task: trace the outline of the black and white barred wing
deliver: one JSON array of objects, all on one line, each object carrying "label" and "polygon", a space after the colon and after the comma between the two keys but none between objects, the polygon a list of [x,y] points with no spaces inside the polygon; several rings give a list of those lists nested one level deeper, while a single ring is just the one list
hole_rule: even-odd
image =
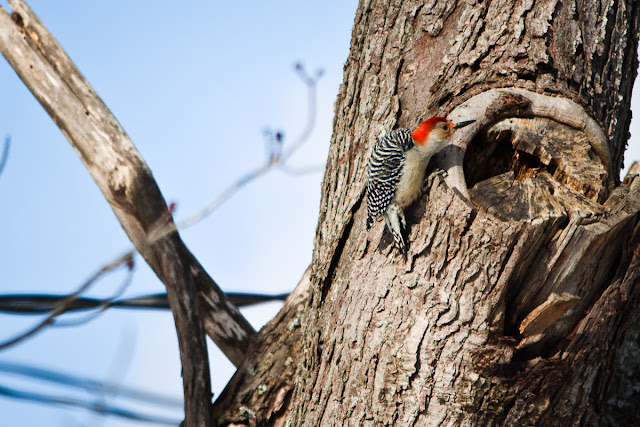
[{"label": "black and white barred wing", "polygon": [[369,161],[369,173],[367,187],[367,206],[368,210],[367,225],[368,230],[373,225],[374,221],[384,213],[395,197],[395,193],[401,178],[403,163],[405,159],[405,151],[403,148],[404,140],[411,137],[400,130],[396,130],[381,138],[375,145],[371,153]]}]

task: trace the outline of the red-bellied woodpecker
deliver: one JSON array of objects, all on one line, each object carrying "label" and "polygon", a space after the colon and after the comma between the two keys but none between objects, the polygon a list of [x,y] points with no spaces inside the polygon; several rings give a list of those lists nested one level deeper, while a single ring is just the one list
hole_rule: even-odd
[{"label": "red-bellied woodpecker", "polygon": [[432,156],[443,148],[449,141],[454,131],[475,121],[466,121],[455,124],[444,117],[434,117],[425,121],[413,132],[406,129],[396,129],[379,139],[371,151],[369,163],[367,190],[367,205],[368,209],[367,228],[368,230],[380,216],[384,217],[386,225],[389,229],[399,250],[405,254],[406,248],[403,235],[406,224],[403,209],[413,202],[420,194],[427,166]]}]

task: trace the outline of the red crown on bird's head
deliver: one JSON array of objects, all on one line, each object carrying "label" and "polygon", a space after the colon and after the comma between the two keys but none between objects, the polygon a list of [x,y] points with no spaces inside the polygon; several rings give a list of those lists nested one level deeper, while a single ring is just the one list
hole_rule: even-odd
[{"label": "red crown on bird's head", "polygon": [[432,117],[421,124],[411,135],[415,142],[419,145],[423,145],[427,141],[429,134],[434,127],[440,122],[447,122],[453,128],[453,124],[449,120],[443,117]]}]

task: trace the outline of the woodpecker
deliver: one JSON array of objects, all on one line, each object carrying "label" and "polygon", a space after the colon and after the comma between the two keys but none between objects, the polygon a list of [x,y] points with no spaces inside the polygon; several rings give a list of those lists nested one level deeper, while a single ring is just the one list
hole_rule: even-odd
[{"label": "woodpecker", "polygon": [[367,189],[367,231],[371,228],[374,222],[383,216],[387,227],[393,236],[395,244],[402,254],[407,253],[403,235],[406,225],[403,210],[419,196],[428,164],[432,156],[442,149],[449,141],[455,130],[471,124],[474,120],[455,123],[443,117],[434,117],[425,121],[413,132],[407,129],[397,129],[380,138],[371,151],[369,162]]}]

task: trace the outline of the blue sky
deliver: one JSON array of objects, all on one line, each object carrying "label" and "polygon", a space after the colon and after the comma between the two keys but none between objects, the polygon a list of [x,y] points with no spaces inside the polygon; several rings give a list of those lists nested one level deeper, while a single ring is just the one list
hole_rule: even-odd
[{"label": "blue sky", "polygon": [[[247,171],[265,160],[264,127],[283,130],[288,141],[301,131],[306,119],[306,89],[293,71],[293,64],[302,61],[310,72],[322,67],[324,75],[319,83],[317,125],[310,141],[291,159],[291,165],[324,166],[331,133],[333,107],[348,51],[356,1],[208,2],[191,2],[179,9],[176,3],[144,1],[117,1],[106,2],[30,0],[30,4],[117,117],[149,165],[167,200],[177,202],[176,219],[187,218]],[[63,293],[73,291],[96,270],[131,246],[128,239],[70,145],[3,58],[0,63],[0,136],[11,135],[12,145],[8,164],[0,178],[3,229],[0,250],[4,280],[0,284],[0,293]],[[182,232],[183,239],[213,277],[227,291],[279,293],[291,291],[310,262],[320,194],[321,172],[297,178],[275,171],[241,191],[202,222]],[[88,324],[77,328],[51,328],[24,343],[0,353],[0,362],[17,361],[151,390],[181,398],[182,391],[178,350],[171,315],[167,312],[132,312],[112,310]],[[113,418],[102,419],[84,411],[41,406],[0,397],[0,419],[5,426],[86,425],[122,426],[140,425]],[[138,257],[133,282],[125,295],[163,292],[163,286]],[[218,394],[233,372],[232,366],[213,345],[209,346],[214,394]],[[36,322],[35,318],[0,315],[0,341],[13,336]],[[0,385],[67,395],[67,391],[0,373]],[[257,328],[278,312],[278,303],[247,308],[244,312]],[[92,296],[108,296],[122,283],[122,272],[107,276],[88,293]],[[179,420],[181,411],[167,408],[160,413]],[[633,153],[626,158],[640,158],[637,145],[632,143]],[[632,135],[640,132],[633,123]]]},{"label": "blue sky", "polygon": [[[349,48],[356,1],[201,2],[177,3],[144,1],[128,2],[45,1],[30,0],[30,4],[115,115],[149,165],[166,199],[177,203],[177,219],[188,217],[246,172],[265,160],[264,127],[284,130],[286,143],[301,131],[307,116],[307,91],[293,70],[295,62],[302,62],[310,72],[322,67],[325,73],[319,83],[317,124],[312,137],[291,160],[292,165],[324,167],[329,142],[334,103]],[[0,136],[12,135],[10,159],[0,179],[3,227],[0,257],[5,260],[0,293],[61,293],[73,291],[96,270],[131,246],[109,207],[65,138],[3,58],[0,62]],[[295,177],[275,171],[241,191],[202,222],[182,232],[183,239],[213,277],[227,291],[279,293],[291,291],[310,262],[320,194],[321,172]],[[170,312],[132,312],[112,310],[88,324],[77,328],[50,328],[30,340],[0,353],[0,362],[16,361],[158,391],[181,399],[182,389],[175,333]],[[121,426],[138,424],[107,417],[104,421],[84,411],[53,408],[0,397],[1,425],[87,425]],[[162,292],[164,287],[138,257],[134,279],[126,295]],[[218,394],[233,372],[232,366],[213,345],[209,346],[214,394]],[[0,373],[0,386],[86,397],[82,395]],[[0,315],[0,341],[13,336],[36,322],[37,318]],[[107,296],[116,291],[124,276],[121,271],[105,278],[88,293],[92,296]],[[278,303],[243,310],[257,328],[278,312]],[[160,412],[180,420],[180,409]]]}]

